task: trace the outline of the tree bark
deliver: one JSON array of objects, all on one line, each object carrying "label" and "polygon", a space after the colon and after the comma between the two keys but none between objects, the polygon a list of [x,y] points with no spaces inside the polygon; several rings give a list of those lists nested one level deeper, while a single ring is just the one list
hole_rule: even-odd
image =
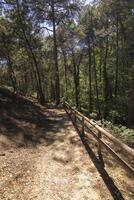
[{"label": "tree bark", "polygon": [[74,83],[75,87],[75,94],[76,108],[80,111],[81,110],[80,99],[80,87],[79,72],[79,67],[81,62],[82,56],[81,54],[79,60],[78,64],[77,65],[75,58],[74,50],[72,47],[72,56],[73,70]]},{"label": "tree bark", "polygon": [[129,104],[128,107],[129,105],[128,119],[128,126],[129,128],[133,128],[134,130],[134,66],[133,68],[133,76],[130,92]]},{"label": "tree bark", "polygon": [[65,84],[65,96],[67,99],[67,63],[66,54],[65,50],[62,50],[64,61],[64,70]]},{"label": "tree bark", "polygon": [[119,57],[118,53],[119,43],[119,29],[118,16],[117,17],[117,22],[116,29],[117,27],[116,36],[116,67],[115,82],[115,102],[117,102],[118,87],[118,78],[119,64],[119,60],[118,55]]},{"label": "tree bark", "polygon": [[92,84],[91,86],[92,80],[91,69],[92,65],[91,50],[90,44],[90,40],[88,38],[88,94],[89,108],[88,109],[90,114],[92,111]]},{"label": "tree bark", "polygon": [[55,76],[56,74],[55,80],[56,78],[56,104],[57,106],[60,102],[60,85],[59,72],[58,59],[57,44],[56,30],[55,17],[55,12],[54,3],[53,0],[51,4],[52,12],[52,16],[53,30],[53,34],[54,50],[54,54],[55,68],[56,72]]},{"label": "tree bark", "polygon": [[18,92],[17,83],[17,82],[14,71],[13,69],[11,60],[9,55],[8,54],[7,59],[9,70],[9,74],[11,81],[14,92]]},{"label": "tree bark", "polygon": [[9,75],[12,85],[14,92],[18,92],[17,82],[16,77],[14,72],[12,63],[10,55],[10,50],[9,52],[8,43],[7,45],[6,40],[4,34],[3,34],[2,38],[4,46],[4,51],[3,52],[5,57],[7,61],[8,67]]},{"label": "tree bark", "polygon": [[98,115],[100,119],[101,117],[101,113],[100,106],[99,97],[98,84],[97,76],[96,63],[95,55],[94,46],[93,48],[93,54],[94,66],[95,80],[96,96],[97,98],[97,103]]},{"label": "tree bark", "polygon": [[21,15],[20,5],[18,0],[16,0],[17,7],[19,19],[23,35],[26,45],[26,48],[29,50],[30,56],[31,57],[34,64],[33,68],[34,66],[35,68],[36,73],[37,89],[38,99],[41,104],[44,105],[44,96],[42,86],[40,72],[38,66],[38,65],[35,54],[34,53],[30,42],[27,36],[22,22],[23,22]]}]

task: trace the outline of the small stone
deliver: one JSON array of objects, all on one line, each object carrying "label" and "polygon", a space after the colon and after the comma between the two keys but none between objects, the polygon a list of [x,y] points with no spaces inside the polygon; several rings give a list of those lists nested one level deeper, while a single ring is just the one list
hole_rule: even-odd
[{"label": "small stone", "polygon": [[131,192],[128,193],[132,196],[134,195],[132,192]]},{"label": "small stone", "polygon": [[14,175],[10,174],[10,178],[14,177],[12,176]]},{"label": "small stone", "polygon": [[0,156],[5,156],[5,153],[0,153]]}]

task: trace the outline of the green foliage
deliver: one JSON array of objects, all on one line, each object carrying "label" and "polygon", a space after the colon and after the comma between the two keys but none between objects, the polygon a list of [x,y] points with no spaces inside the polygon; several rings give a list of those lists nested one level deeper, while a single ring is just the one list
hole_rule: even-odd
[{"label": "green foliage", "polygon": [[118,125],[114,125],[112,122],[103,120],[101,121],[96,121],[98,125],[99,125],[103,127],[113,134],[118,138],[119,138],[124,142],[132,147],[134,147],[134,130],[132,129],[127,128],[126,126]]},{"label": "green foliage", "polygon": [[87,5],[82,7],[80,1],[69,1],[65,0],[56,2],[40,0],[21,2],[19,6],[17,4],[18,1],[8,1],[8,6],[5,6],[5,15],[0,18],[0,60],[6,60],[6,70],[0,67],[0,80],[2,85],[6,85],[15,89],[25,95],[38,94],[42,92],[47,102],[56,101],[57,81],[58,75],[61,93],[61,99],[65,99],[83,110],[88,116],[92,113],[97,113],[96,118],[104,119],[113,123],[126,125],[129,118],[128,106],[129,108],[130,91],[133,90],[131,83],[133,79],[134,51],[134,31],[134,14],[133,12],[134,2],[125,0],[121,1],[113,0],[104,0],[96,1],[96,5]]}]

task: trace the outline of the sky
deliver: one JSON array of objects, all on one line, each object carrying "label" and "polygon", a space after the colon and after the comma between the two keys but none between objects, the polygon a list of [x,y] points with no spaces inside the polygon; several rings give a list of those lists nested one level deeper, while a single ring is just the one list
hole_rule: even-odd
[{"label": "sky", "polygon": [[85,0],[85,5],[90,4],[88,3],[93,4],[95,3],[95,0]]},{"label": "sky", "polygon": [[92,0],[86,0],[85,3],[86,4],[88,4],[92,2]]}]

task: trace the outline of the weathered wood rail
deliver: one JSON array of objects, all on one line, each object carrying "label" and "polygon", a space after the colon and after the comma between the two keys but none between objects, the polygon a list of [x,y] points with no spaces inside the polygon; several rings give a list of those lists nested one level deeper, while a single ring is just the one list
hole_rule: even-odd
[{"label": "weathered wood rail", "polygon": [[[76,121],[78,120],[81,124],[82,128],[81,129],[81,133],[83,137],[88,136],[90,134],[97,140],[98,144],[98,154],[102,156],[101,146],[102,146],[118,161],[121,165],[126,170],[134,176],[134,169],[130,164],[120,157],[120,155],[116,152],[107,144],[103,138],[103,137],[107,138],[121,149],[121,152],[129,156],[134,160],[134,150],[125,144],[120,141],[120,140],[116,138],[111,134],[110,133],[99,126],[94,122],[88,118],[86,117],[78,111],[70,106],[67,102],[64,102],[63,104],[66,111],[71,118],[74,124],[77,126]],[[88,135],[86,134],[85,136],[85,129],[89,131],[89,133]]]}]

